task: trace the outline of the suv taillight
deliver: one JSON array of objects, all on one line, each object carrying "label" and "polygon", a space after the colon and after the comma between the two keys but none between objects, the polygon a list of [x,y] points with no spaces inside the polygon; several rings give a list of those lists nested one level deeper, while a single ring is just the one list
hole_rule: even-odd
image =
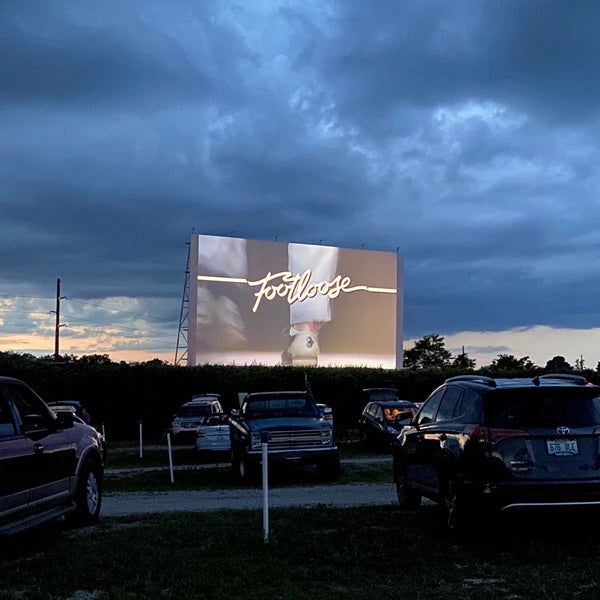
[{"label": "suv taillight", "polygon": [[468,435],[471,441],[482,443],[496,443],[507,438],[524,437],[528,435],[527,431],[519,429],[493,428],[487,427],[480,425],[473,425],[465,428],[465,434]]}]

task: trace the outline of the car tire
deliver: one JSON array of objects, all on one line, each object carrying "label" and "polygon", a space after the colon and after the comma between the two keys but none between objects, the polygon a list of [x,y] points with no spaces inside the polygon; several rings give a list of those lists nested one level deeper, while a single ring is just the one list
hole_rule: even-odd
[{"label": "car tire", "polygon": [[76,510],[68,515],[68,519],[70,523],[76,526],[81,526],[92,525],[98,522],[101,508],[102,498],[102,487],[103,473],[102,468],[99,462],[88,457],[83,464],[78,478],[76,491],[74,499]]},{"label": "car tire", "polygon": [[232,458],[233,467],[240,481],[248,483],[256,480],[258,471],[257,466],[246,454],[241,451],[233,451]]},{"label": "car tire", "polygon": [[447,529],[451,532],[458,532],[462,530],[466,527],[468,521],[465,501],[459,480],[453,476],[445,478],[441,491],[441,504],[444,514]]},{"label": "car tire", "polygon": [[401,508],[410,509],[418,509],[421,505],[422,495],[408,486],[406,470],[403,468],[398,468],[394,477],[398,501]]}]

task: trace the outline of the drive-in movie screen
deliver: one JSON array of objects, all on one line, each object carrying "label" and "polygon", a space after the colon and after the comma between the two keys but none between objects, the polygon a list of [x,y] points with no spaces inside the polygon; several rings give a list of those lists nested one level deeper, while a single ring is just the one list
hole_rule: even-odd
[{"label": "drive-in movie screen", "polygon": [[188,365],[217,364],[315,366],[356,366],[382,368],[399,368],[402,360],[403,256],[399,253],[340,248],[332,246],[250,240],[240,238],[193,234],[190,247],[190,274],[188,352]]}]

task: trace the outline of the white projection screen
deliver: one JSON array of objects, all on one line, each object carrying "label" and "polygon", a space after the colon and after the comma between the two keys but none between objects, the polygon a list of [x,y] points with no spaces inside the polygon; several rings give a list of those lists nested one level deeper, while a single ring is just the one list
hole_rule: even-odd
[{"label": "white projection screen", "polygon": [[329,246],[252,240],[239,238],[192,234],[190,250],[190,277],[188,331],[188,366],[208,364],[320,366],[350,366],[380,368],[398,368],[402,367],[403,285],[403,256],[398,253],[340,248]]}]

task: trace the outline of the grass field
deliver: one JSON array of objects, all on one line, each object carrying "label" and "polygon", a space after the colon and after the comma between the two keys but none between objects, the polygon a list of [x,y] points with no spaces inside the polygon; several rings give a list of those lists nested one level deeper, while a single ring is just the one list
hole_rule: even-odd
[{"label": "grass field", "polygon": [[[426,506],[416,512],[390,507],[271,509],[269,543],[263,541],[261,511],[220,511],[208,513],[174,513],[144,517],[102,518],[98,526],[80,529],[67,529],[57,522],[11,538],[0,539],[0,600],[215,599],[363,600],[384,598],[439,599],[587,599],[600,597],[600,531],[596,514],[548,515],[497,520],[461,537],[448,537],[436,506]],[[205,486],[205,471],[188,471],[194,477],[186,484],[177,471],[180,489]],[[386,464],[376,463],[368,474],[355,472],[353,477],[386,477]],[[219,476],[231,485],[231,472],[226,468],[214,470],[212,484],[217,488]],[[121,485],[139,489],[141,476],[127,477]],[[140,461],[128,449],[124,447],[122,461]],[[107,477],[107,488],[117,489],[116,479]],[[144,467],[155,461],[147,454]]]},{"label": "grass field", "polygon": [[69,531],[53,524],[11,539],[0,547],[0,599],[64,600],[173,598],[208,599],[348,599],[385,598],[538,599],[595,598],[600,595],[598,526],[591,527],[580,515],[558,523],[530,519],[488,526],[483,531],[461,539],[450,539],[442,532],[436,507],[425,507],[419,513],[391,507],[351,508],[278,509],[271,511],[271,533],[268,543],[263,543],[260,511],[228,511],[155,515],[142,520],[131,518],[105,519],[96,527]]}]

